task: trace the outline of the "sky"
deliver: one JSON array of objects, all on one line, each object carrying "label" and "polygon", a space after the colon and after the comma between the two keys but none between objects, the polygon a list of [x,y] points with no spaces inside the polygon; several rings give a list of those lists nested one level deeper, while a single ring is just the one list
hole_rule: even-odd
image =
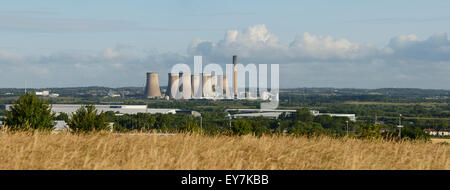
[{"label": "sky", "polygon": [[160,86],[167,85],[167,74],[173,65],[180,63],[192,64],[195,55],[203,56],[203,64],[214,63],[222,65],[231,63],[232,55],[237,54],[241,64],[280,64],[280,88],[312,87],[359,88],[409,88],[450,89],[450,42],[447,37],[450,27],[450,1],[439,0],[419,1],[410,0],[382,1],[359,1],[355,0],[327,1],[287,1],[243,0],[212,1],[190,0],[140,1],[136,0],[122,1],[106,0],[52,1],[48,0],[32,1],[15,1],[3,0],[0,7],[0,88],[22,88],[26,85],[33,88],[92,86],[122,87],[127,86],[144,86],[146,72],[160,72]]}]

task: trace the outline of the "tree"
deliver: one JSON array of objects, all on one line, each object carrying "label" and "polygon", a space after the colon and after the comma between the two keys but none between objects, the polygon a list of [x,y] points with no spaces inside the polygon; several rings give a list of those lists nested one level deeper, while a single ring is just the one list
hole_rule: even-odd
[{"label": "tree", "polygon": [[178,129],[178,131],[183,132],[199,132],[200,130],[200,128],[195,121],[194,122],[191,118],[187,118],[187,117],[183,119],[183,123],[182,121],[181,124]]},{"label": "tree", "polygon": [[33,92],[30,92],[20,96],[17,102],[14,102],[13,106],[11,107],[11,111],[7,112],[7,117],[5,121],[5,124],[15,130],[22,129],[40,129],[38,130],[47,129],[53,129],[55,124],[53,121],[55,117],[55,113],[52,113],[50,104],[46,100],[40,99],[35,96]]},{"label": "tree", "polygon": [[67,122],[69,119],[69,118],[68,114],[67,114],[63,112],[62,112],[57,116],[56,116],[55,120],[63,120]]},{"label": "tree", "polygon": [[311,122],[308,123],[300,121],[298,121],[288,130],[289,134],[297,135],[316,136],[321,134],[325,134],[325,131],[319,123]]},{"label": "tree", "polygon": [[88,105],[80,107],[74,114],[73,114],[69,120],[68,124],[71,129],[75,132],[85,132],[103,130],[107,129],[108,127],[106,123],[106,117],[104,113],[102,112],[98,114],[98,110],[96,109],[94,105]]},{"label": "tree", "polygon": [[379,139],[382,137],[380,131],[380,129],[381,125],[377,124],[372,124],[362,123],[360,124],[361,130],[360,136],[361,138],[370,139]]},{"label": "tree", "polygon": [[231,131],[232,129],[233,134],[238,135],[245,135],[251,133],[252,133],[252,129],[253,129],[250,123],[245,120],[235,120],[234,122],[233,120]]},{"label": "tree", "polygon": [[309,110],[304,108],[305,109],[300,109],[296,111],[298,112],[293,113],[293,119],[297,121],[308,122],[312,122],[314,120],[314,116]]}]

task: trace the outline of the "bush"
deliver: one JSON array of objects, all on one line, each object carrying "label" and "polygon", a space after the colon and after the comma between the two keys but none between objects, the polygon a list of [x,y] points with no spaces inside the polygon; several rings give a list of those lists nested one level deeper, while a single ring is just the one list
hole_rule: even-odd
[{"label": "bush", "polygon": [[7,117],[5,121],[5,124],[14,130],[25,129],[42,129],[49,130],[53,129],[55,124],[53,121],[56,115],[51,111],[51,107],[47,101],[39,98],[34,95],[34,91],[20,96],[17,102],[14,102],[13,106],[11,107],[11,111],[7,112]]},{"label": "bush", "polygon": [[306,122],[299,121],[289,128],[288,132],[289,134],[298,135],[315,136],[326,133],[325,132],[325,131],[319,123],[311,122],[308,123]]},{"label": "bush", "polygon": [[75,132],[83,132],[96,131],[108,129],[108,127],[106,123],[106,117],[104,113],[102,112],[98,114],[98,110],[96,109],[94,105],[88,105],[80,107],[74,114],[73,114],[69,120],[68,124],[71,129]]},{"label": "bush", "polygon": [[178,130],[181,132],[198,132],[200,131],[200,127],[198,126],[196,122],[188,118],[185,118],[182,123]]},{"label": "bush", "polygon": [[68,114],[67,114],[63,112],[61,113],[57,116],[56,117],[55,119],[58,120],[62,120],[68,122],[69,118]]},{"label": "bush", "polygon": [[232,127],[231,129],[233,134],[238,135],[246,135],[252,133],[252,129],[253,129],[251,125],[248,121],[244,120],[236,120],[232,122]]},{"label": "bush", "polygon": [[380,139],[382,136],[380,130],[381,125],[377,124],[372,124],[362,123],[360,124],[361,132],[359,138],[372,139]]}]

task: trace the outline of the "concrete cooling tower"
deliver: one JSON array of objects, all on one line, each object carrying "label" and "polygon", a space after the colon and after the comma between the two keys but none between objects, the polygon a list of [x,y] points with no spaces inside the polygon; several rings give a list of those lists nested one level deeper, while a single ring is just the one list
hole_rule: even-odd
[{"label": "concrete cooling tower", "polygon": [[192,94],[191,83],[191,74],[189,73],[180,73],[180,83],[181,87],[180,92],[182,92],[178,95],[181,96],[176,98],[189,99],[190,99]]},{"label": "concrete cooling tower", "polygon": [[228,89],[228,85],[227,78],[224,74],[223,79],[223,83],[222,81],[223,89],[223,93],[224,97],[228,97],[227,94],[228,92],[229,94]]},{"label": "concrete cooling tower", "polygon": [[195,75],[191,75],[191,87],[192,97],[198,99],[200,99],[202,96],[202,88],[200,84],[201,79],[200,76],[201,75],[196,74]]},{"label": "concrete cooling tower", "polygon": [[158,73],[156,72],[148,72],[147,75],[147,79],[145,91],[144,96],[147,98],[154,98],[161,97],[160,87],[159,86]]},{"label": "concrete cooling tower", "polygon": [[[179,83],[179,74],[177,73],[168,73],[168,84],[166,92],[166,95],[171,99],[175,98],[177,94],[175,94],[179,91],[177,90]],[[174,89],[174,94],[172,93],[172,89]]]},{"label": "concrete cooling tower", "polygon": [[217,75],[213,77],[213,82],[215,83],[214,86],[214,97],[217,98],[223,98],[223,75]]},{"label": "concrete cooling tower", "polygon": [[217,75],[213,75],[211,76],[211,80],[212,92],[216,93],[214,92],[216,92],[217,84],[218,76]]},{"label": "concrete cooling tower", "polygon": [[213,96],[212,90],[211,75],[210,73],[203,73],[202,76],[202,83],[203,97],[206,98],[212,98]]}]

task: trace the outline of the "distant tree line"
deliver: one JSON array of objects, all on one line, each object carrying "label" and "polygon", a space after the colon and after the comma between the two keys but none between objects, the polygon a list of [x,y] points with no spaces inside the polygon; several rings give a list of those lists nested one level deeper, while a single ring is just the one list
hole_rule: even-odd
[{"label": "distant tree line", "polygon": [[[156,114],[142,113],[130,115],[117,115],[113,112],[98,112],[94,105],[84,105],[73,114],[69,115],[63,113],[57,116],[51,113],[51,108],[49,102],[44,99],[40,99],[32,93],[28,93],[20,96],[8,113],[5,122],[8,127],[14,130],[50,130],[55,126],[54,120],[65,120],[73,132],[78,133],[106,130],[113,130],[118,132],[137,131],[187,132],[199,132],[210,135],[215,135],[219,134],[228,135],[244,135],[251,134],[259,136],[262,135],[286,134],[296,136],[312,136],[325,135],[337,137],[342,137],[347,136],[356,138],[373,139],[395,139],[398,135],[398,129],[392,124],[377,124],[359,121],[353,122],[344,117],[332,117],[325,115],[313,116],[308,108],[302,108],[291,114],[282,114],[278,119],[269,119],[261,117],[253,118],[231,119],[226,118],[223,110],[226,105],[217,107],[209,106],[206,100],[204,105],[201,118],[188,114]],[[406,123],[404,129],[402,129],[402,137],[408,139],[421,139],[426,140],[430,138],[420,127]],[[175,101],[172,103],[181,105],[188,104],[187,101]],[[109,126],[108,123],[113,123],[113,126]],[[239,102],[244,104],[247,102]]]}]

